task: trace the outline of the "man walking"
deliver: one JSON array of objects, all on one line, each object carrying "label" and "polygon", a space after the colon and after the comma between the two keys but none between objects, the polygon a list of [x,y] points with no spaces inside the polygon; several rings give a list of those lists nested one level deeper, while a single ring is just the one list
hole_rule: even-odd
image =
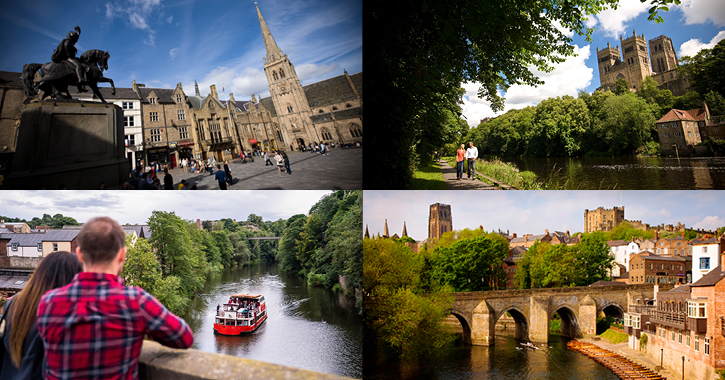
[{"label": "man walking", "polygon": [[472,142],[469,142],[469,147],[466,151],[465,157],[468,162],[468,176],[471,180],[475,180],[476,176],[475,171],[475,162],[478,156],[478,152],[476,147],[474,147]]},{"label": "man walking", "polygon": [[289,159],[285,151],[283,150],[281,150],[281,154],[283,158],[284,162],[284,165],[285,169],[290,176],[291,174],[291,172]]},{"label": "man walking", "polygon": [[50,291],[41,298],[38,306],[37,323],[38,332],[43,341],[47,364],[44,369],[44,378],[52,380],[85,378],[100,379],[134,379],[138,377],[138,365],[143,339],[146,335],[164,345],[175,348],[189,348],[193,342],[193,335],[186,322],[169,311],[156,299],[141,288],[124,286],[124,281],[119,275],[123,267],[126,254],[125,233],[118,223],[107,217],[97,217],[86,223],[77,237],[78,245],[75,251],[84,268],[68,285]]},{"label": "man walking", "polygon": [[272,165],[270,166],[274,166],[274,165],[271,161],[269,155],[267,151],[265,151],[264,154],[265,166]]},{"label": "man walking", "polygon": [[221,169],[221,165],[217,163],[217,169],[218,169],[215,175],[215,179],[219,182],[219,186],[221,190],[227,190],[227,183],[226,185],[227,180],[226,173]]}]

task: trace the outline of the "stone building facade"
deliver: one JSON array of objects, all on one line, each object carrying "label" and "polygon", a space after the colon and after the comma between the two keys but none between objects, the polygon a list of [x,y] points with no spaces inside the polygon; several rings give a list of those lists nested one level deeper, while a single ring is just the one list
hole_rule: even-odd
[{"label": "stone building facade", "polygon": [[439,239],[443,233],[453,231],[452,224],[451,206],[439,203],[437,203],[430,206],[429,217],[429,232],[428,239]]},{"label": "stone building facade", "polygon": [[585,232],[587,233],[597,231],[610,231],[624,221],[624,206],[620,207],[614,207],[611,209],[605,209],[602,207],[597,208],[596,210],[590,211],[587,208],[584,213],[585,221]]},{"label": "stone building facade", "polygon": [[629,284],[685,284],[691,282],[691,273],[692,261],[691,257],[668,257],[655,255],[648,252],[644,252],[639,254],[634,254],[630,256],[629,273]]},{"label": "stone building facade", "polygon": [[679,76],[676,69],[678,65],[676,53],[670,38],[663,35],[650,39],[648,44],[643,33],[638,36],[634,30],[633,35],[627,38],[620,37],[620,45],[613,47],[608,43],[607,48],[601,49],[597,48],[597,56],[600,79],[600,87],[596,90],[611,90],[618,79],[626,79],[632,92],[638,90],[646,77],[652,77],[660,89],[669,89],[675,97],[691,90],[689,83],[686,79]]}]

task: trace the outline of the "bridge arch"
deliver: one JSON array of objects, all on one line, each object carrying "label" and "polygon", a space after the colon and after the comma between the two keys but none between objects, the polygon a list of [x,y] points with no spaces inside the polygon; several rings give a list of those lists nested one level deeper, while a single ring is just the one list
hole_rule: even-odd
[{"label": "bridge arch", "polygon": [[554,313],[558,314],[560,318],[561,322],[561,330],[560,334],[567,337],[574,338],[581,336],[580,325],[577,315],[574,308],[568,305],[561,305],[555,308],[549,316],[550,321],[553,317]]},{"label": "bridge arch", "polygon": [[515,338],[522,340],[529,340],[529,324],[528,319],[524,311],[519,308],[515,306],[509,306],[496,314],[495,318],[494,323],[497,323],[502,316],[507,312],[511,315],[514,320],[515,324]]},{"label": "bridge arch", "polygon": [[465,313],[461,311],[454,308],[447,311],[452,315],[458,320],[462,327],[463,333],[462,339],[465,344],[472,344],[471,333],[471,324],[467,317]]},{"label": "bridge arch", "polygon": [[603,313],[608,316],[612,316],[618,319],[622,319],[625,311],[623,307],[616,302],[611,301],[603,303],[597,310],[597,315]]}]

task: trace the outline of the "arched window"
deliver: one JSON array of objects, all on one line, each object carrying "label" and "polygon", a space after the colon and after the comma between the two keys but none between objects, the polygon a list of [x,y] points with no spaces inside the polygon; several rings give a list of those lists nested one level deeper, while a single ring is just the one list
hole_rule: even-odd
[{"label": "arched window", "polygon": [[293,112],[293,108],[292,106],[288,104],[287,107],[287,109],[288,113],[292,113]]},{"label": "arched window", "polygon": [[322,128],[321,133],[323,141],[324,140],[332,140],[332,136],[329,130],[325,127],[326,128]]},{"label": "arched window", "polygon": [[283,142],[284,144],[284,140],[280,130],[278,129],[276,132],[279,140]]},{"label": "arched window", "polygon": [[351,124],[349,128],[350,133],[352,137],[362,137],[362,129],[358,126],[355,124]]},{"label": "arched window", "polygon": [[274,80],[278,80],[279,79],[276,71],[273,71],[273,78]]},{"label": "arched window", "polygon": [[283,69],[280,69],[279,74],[280,72],[280,78],[285,78],[285,75]]},{"label": "arched window", "polygon": [[346,108],[351,108],[352,106],[352,105],[348,103],[347,105],[346,103]]},{"label": "arched window", "polygon": [[321,108],[318,113],[324,113],[324,112]]}]

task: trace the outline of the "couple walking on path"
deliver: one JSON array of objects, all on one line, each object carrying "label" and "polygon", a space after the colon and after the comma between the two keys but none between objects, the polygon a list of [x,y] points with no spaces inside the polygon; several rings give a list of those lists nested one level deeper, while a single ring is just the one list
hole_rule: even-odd
[{"label": "couple walking on path", "polygon": [[465,150],[465,145],[461,144],[460,148],[456,151],[457,171],[457,180],[462,180],[464,167],[464,160],[468,161],[467,173],[469,179],[474,180],[476,179],[475,166],[475,161],[478,156],[478,152],[476,147],[474,147],[472,142],[469,142],[469,148]]}]

